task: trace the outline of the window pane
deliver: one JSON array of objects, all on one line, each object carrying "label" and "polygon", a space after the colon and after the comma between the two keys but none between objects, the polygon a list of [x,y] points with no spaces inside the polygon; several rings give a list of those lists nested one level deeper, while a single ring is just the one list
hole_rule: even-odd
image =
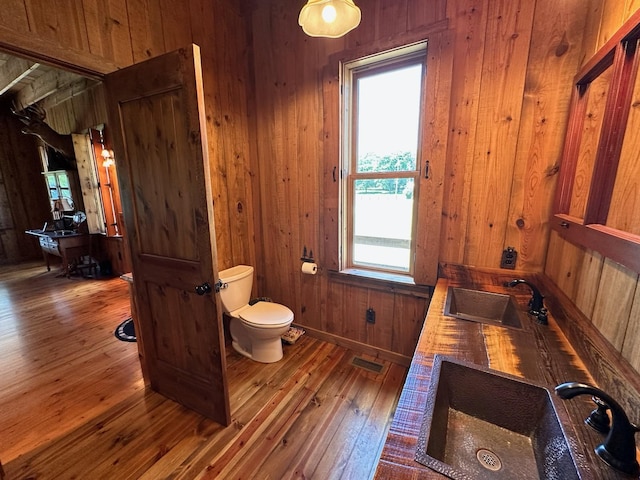
[{"label": "window pane", "polygon": [[62,173],[57,175],[59,186],[62,188],[69,188],[69,180],[67,175]]},{"label": "window pane", "polygon": [[382,73],[359,77],[357,81],[357,162],[356,170],[360,172],[381,171],[408,171],[416,169],[416,157],[417,153],[421,86],[422,76],[422,65],[418,64]]},{"label": "window pane", "polygon": [[[354,201],[352,262],[354,265],[371,266],[405,272],[410,272],[410,259],[413,210],[414,184],[413,179],[401,178],[377,179],[356,180],[354,186],[355,190]],[[389,182],[395,186],[392,192],[386,187],[384,182]]]}]

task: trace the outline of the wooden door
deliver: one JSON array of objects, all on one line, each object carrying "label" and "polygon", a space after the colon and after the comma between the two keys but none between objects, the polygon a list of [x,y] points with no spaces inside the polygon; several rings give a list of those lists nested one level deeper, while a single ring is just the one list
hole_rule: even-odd
[{"label": "wooden door", "polygon": [[210,182],[199,49],[194,45],[141,63],[105,76],[111,132],[112,131],[126,227],[132,256],[133,276],[141,338],[150,385],[156,391],[224,425],[230,423],[224,340],[218,297],[206,285],[213,287],[217,274],[212,192]]}]

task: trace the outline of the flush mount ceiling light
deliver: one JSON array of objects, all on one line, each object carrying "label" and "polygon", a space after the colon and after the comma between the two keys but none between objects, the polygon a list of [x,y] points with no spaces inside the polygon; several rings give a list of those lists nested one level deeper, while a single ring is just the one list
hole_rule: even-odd
[{"label": "flush mount ceiling light", "polygon": [[314,37],[320,37],[337,38],[344,35],[358,26],[361,19],[361,13],[359,8],[354,4],[353,0],[308,0],[307,4],[302,9],[299,16],[299,24],[307,35]]}]

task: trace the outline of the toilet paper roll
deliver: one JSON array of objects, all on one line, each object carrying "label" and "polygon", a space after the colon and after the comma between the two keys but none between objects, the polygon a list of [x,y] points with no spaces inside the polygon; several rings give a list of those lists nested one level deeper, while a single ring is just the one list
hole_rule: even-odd
[{"label": "toilet paper roll", "polygon": [[314,275],[317,273],[317,268],[318,268],[316,263],[307,262],[303,262],[301,270],[303,274],[307,274]]}]

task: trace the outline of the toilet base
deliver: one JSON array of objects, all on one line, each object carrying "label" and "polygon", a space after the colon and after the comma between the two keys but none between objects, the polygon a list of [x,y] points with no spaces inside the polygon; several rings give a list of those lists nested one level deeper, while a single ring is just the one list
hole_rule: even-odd
[{"label": "toilet base", "polygon": [[242,348],[238,342],[232,340],[232,347],[240,354],[255,361],[263,363],[273,363],[277,362],[283,358],[283,354],[281,338],[279,336],[278,338],[259,342],[261,345],[251,347],[252,352],[251,353]]}]

